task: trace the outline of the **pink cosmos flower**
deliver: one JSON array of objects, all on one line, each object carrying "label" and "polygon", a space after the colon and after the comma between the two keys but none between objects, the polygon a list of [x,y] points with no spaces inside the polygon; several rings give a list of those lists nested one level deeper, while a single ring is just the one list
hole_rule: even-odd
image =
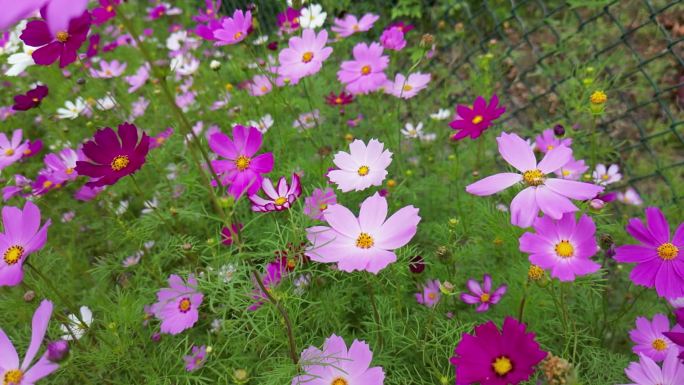
[{"label": "pink cosmos flower", "polygon": [[567,147],[571,147],[572,143],[572,138],[560,138],[556,136],[553,129],[547,129],[535,138],[535,148],[542,153],[546,153],[551,150],[562,145]]},{"label": "pink cosmos flower", "polygon": [[334,334],[324,341],[323,350],[312,346],[304,350],[301,355],[301,359],[303,374],[293,378],[291,385],[342,385],[346,384],[383,385],[385,376],[382,367],[370,367],[373,355],[367,343],[355,339],[348,350],[344,339]]},{"label": "pink cosmos flower", "polygon": [[152,306],[152,311],[157,319],[161,320],[161,332],[175,335],[180,333],[185,330],[190,328],[197,322],[199,314],[198,309],[201,304],[204,296],[198,291],[197,282],[193,274],[188,275],[187,285],[179,275],[171,275],[168,280],[170,287],[159,290],[157,294],[158,302]]},{"label": "pink cosmos flower", "polygon": [[272,85],[268,77],[264,75],[255,75],[251,81],[248,86],[248,93],[253,96],[261,96],[269,93],[272,89]]},{"label": "pink cosmos flower", "polygon": [[166,129],[155,136],[154,136],[150,142],[150,149],[153,149],[161,147],[170,137],[173,133],[174,131],[172,127],[171,127],[166,128]]},{"label": "pink cosmos flower", "polygon": [[270,179],[264,178],[261,186],[268,199],[264,199],[258,195],[252,195],[248,197],[252,203],[252,211],[259,212],[281,211],[291,208],[293,203],[301,194],[301,188],[300,179],[297,174],[292,174],[292,183],[288,186],[285,176],[280,178],[277,185],[277,189],[274,187]]},{"label": "pink cosmos flower", "polygon": [[402,50],[406,46],[406,42],[402,28],[398,27],[390,27],[385,29],[380,37],[380,41],[384,48],[387,49],[398,51]]},{"label": "pink cosmos flower", "polygon": [[630,275],[631,280],[638,285],[648,287],[655,287],[657,294],[668,299],[672,299],[684,296],[684,241],[684,223],[679,224],[673,237],[670,239],[670,230],[668,222],[660,209],[656,207],[650,207],[645,210],[647,221],[646,225],[639,218],[631,218],[625,230],[642,244],[636,245],[626,245],[616,248],[615,260],[622,263],[637,263]]},{"label": "pink cosmos flower", "polygon": [[353,191],[360,191],[372,186],[377,186],[381,185],[387,174],[386,168],[389,166],[392,160],[392,153],[388,150],[384,150],[384,144],[375,139],[371,139],[366,146],[362,141],[357,139],[350,144],[350,153],[341,151],[336,154],[333,160],[338,169],[329,171],[327,175],[331,182],[337,184],[337,188],[344,192]]},{"label": "pink cosmos flower", "polygon": [[4,384],[11,385],[31,385],[50,374],[59,368],[59,365],[53,362],[48,359],[48,352],[47,350],[33,366],[32,364],[43,342],[51,316],[53,308],[53,303],[47,300],[43,300],[35,312],[32,321],[32,329],[31,340],[27,351],[23,361],[20,366],[19,357],[14,346],[2,329],[0,329],[0,378],[4,379]]},{"label": "pink cosmos flower", "polygon": [[547,175],[561,168],[572,156],[572,150],[564,146],[558,147],[548,152],[538,164],[534,154],[527,142],[515,134],[510,134],[503,132],[497,139],[499,152],[506,161],[521,173],[501,173],[487,177],[467,186],[466,191],[474,195],[485,196],[494,194],[520,182],[528,186],[513,198],[510,207],[512,224],[523,228],[532,225],[540,209],[545,215],[557,220],[565,213],[579,210],[569,199],[585,200],[593,198],[598,194],[603,191],[603,187],[581,182],[547,177]]},{"label": "pink cosmos flower", "polygon": [[206,346],[202,345],[203,346],[193,346],[191,354],[183,357],[186,364],[186,371],[191,372],[195,371],[202,368],[205,363],[207,354],[207,350]]},{"label": "pink cosmos flower", "polygon": [[78,17],[70,20],[67,30],[51,31],[45,20],[34,20],[29,22],[20,37],[25,44],[32,47],[40,47],[33,52],[32,56],[36,64],[48,66],[60,59],[60,68],[64,68],[76,60],[78,50],[87,37],[91,22],[91,16],[87,11]]},{"label": "pink cosmos flower", "polygon": [[334,25],[331,29],[341,37],[347,37],[358,32],[364,32],[370,30],[375,22],[379,19],[379,16],[374,14],[368,13],[363,16],[359,21],[355,15],[348,14],[342,19],[335,18]]},{"label": "pink cosmos flower", "polygon": [[243,227],[243,225],[239,223],[234,223],[230,225],[230,228],[224,226],[221,230],[222,244],[228,246],[234,244],[234,234],[239,236],[239,233]]},{"label": "pink cosmos flower", "polygon": [[598,164],[592,174],[595,183],[603,185],[606,185],[618,182],[622,179],[622,174],[619,173],[619,167],[617,164],[613,164],[608,167],[603,164]]},{"label": "pink cosmos flower", "polygon": [[348,61],[343,61],[337,74],[338,81],[346,85],[345,90],[353,94],[366,94],[382,87],[386,83],[387,78],[384,72],[389,63],[389,56],[383,56],[383,47],[377,43],[372,43],[370,46],[365,43],[359,43],[353,47],[354,60]]},{"label": "pink cosmos flower", "polygon": [[563,179],[574,180],[579,180],[588,169],[589,167],[584,160],[575,160],[572,156],[569,161],[558,170],[554,173],[558,176]]},{"label": "pink cosmos flower", "polygon": [[147,64],[139,67],[135,74],[130,76],[126,76],[125,80],[129,85],[128,92],[132,93],[136,91],[146,83],[149,78],[150,73],[149,68]]},{"label": "pink cosmos flower", "polygon": [[618,192],[616,198],[617,200],[621,202],[629,205],[640,206],[643,204],[643,200],[634,188],[629,187],[623,192]]},{"label": "pink cosmos flower", "polygon": [[416,293],[415,296],[418,303],[426,306],[432,308],[436,307],[439,302],[441,297],[440,288],[440,280],[431,280],[426,283],[423,287],[421,293]]},{"label": "pink cosmos flower", "polygon": [[499,118],[505,111],[505,107],[499,107],[499,100],[496,94],[494,94],[488,104],[482,96],[478,96],[473,104],[472,108],[465,105],[457,105],[456,110],[457,114],[456,119],[448,124],[453,130],[461,130],[452,137],[453,140],[460,140],[468,136],[472,139],[478,138],[485,130],[491,126],[493,121]]},{"label": "pink cosmos flower", "polygon": [[0,170],[1,170],[13,164],[22,158],[24,153],[28,148],[28,141],[22,141],[23,133],[22,129],[17,129],[13,131],[11,141],[5,133],[0,132]]},{"label": "pink cosmos flower", "polygon": [[671,342],[669,338],[664,335],[670,331],[670,324],[668,318],[663,314],[655,314],[651,322],[646,317],[637,317],[636,322],[636,329],[632,329],[629,333],[631,339],[635,344],[632,349],[635,354],[642,354],[657,362],[663,361],[670,350],[679,351],[677,345]]},{"label": "pink cosmos flower", "polygon": [[[266,273],[262,278],[262,282],[267,291],[270,291],[276,287],[287,274],[287,257],[279,257],[274,261],[269,263],[266,267]],[[252,298],[258,301],[248,307],[248,311],[254,311],[260,308],[268,298],[264,292],[261,289],[255,279]]]},{"label": "pink cosmos flower", "polygon": [[317,34],[313,29],[304,29],[301,37],[296,36],[289,38],[289,46],[281,51],[279,55],[279,59],[281,66],[279,74],[287,77],[300,78],[317,73],[322,68],[322,64],[330,55],[334,50],[330,47],[326,47],[328,36],[327,30],[322,30]]},{"label": "pink cosmos flower", "polygon": [[662,367],[658,366],[652,359],[642,354],[639,355],[639,363],[633,362],[625,369],[625,373],[633,383],[625,385],[677,385],[684,384],[684,365],[678,360],[676,350],[670,350],[667,354]]},{"label": "pink cosmos flower", "polygon": [[545,215],[534,220],[533,227],[536,233],[527,232],[519,238],[520,251],[530,254],[529,259],[530,263],[551,270],[551,276],[563,281],[573,281],[577,276],[590,274],[599,270],[601,266],[590,259],[598,250],[595,238],[595,224],[589,216],[583,214],[577,223],[574,213],[565,213],[560,220],[555,221]]},{"label": "pink cosmos flower", "polygon": [[0,262],[0,286],[17,286],[23,279],[23,264],[29,255],[41,249],[46,244],[48,227],[52,224],[49,218],[42,227],[40,226],[41,218],[40,209],[33,203],[28,200],[22,210],[16,207],[6,206],[2,208],[2,216],[4,233],[0,233],[0,251],[2,255]]},{"label": "pink cosmos flower", "polygon": [[251,10],[244,13],[242,10],[236,9],[232,17],[228,17],[222,20],[221,28],[214,30],[213,35],[216,40],[215,45],[219,46],[236,44],[245,39],[250,32],[252,27],[252,19]]},{"label": "pink cosmos flower", "polygon": [[120,4],[120,0],[99,0],[100,7],[97,7],[92,10],[93,24],[100,25],[115,17],[116,15],[116,7]]},{"label": "pink cosmos flower", "polygon": [[110,63],[104,60],[99,61],[100,69],[91,69],[91,75],[95,78],[100,78],[107,79],[117,77],[121,75],[125,70],[127,66],[127,63],[122,63],[117,60],[112,60]]},{"label": "pink cosmos flower", "polygon": [[277,24],[282,31],[286,33],[291,33],[300,27],[299,20],[300,14],[300,10],[295,9],[291,7],[287,7],[286,11],[277,14]]},{"label": "pink cosmos flower", "polygon": [[477,312],[484,312],[488,310],[490,306],[498,303],[506,292],[508,286],[504,284],[500,286],[492,292],[492,277],[488,274],[484,274],[483,279],[483,285],[481,286],[478,282],[473,279],[468,279],[467,286],[471,293],[462,293],[460,297],[462,301],[468,304],[479,304],[476,309]]},{"label": "pink cosmos flower", "polygon": [[411,73],[407,78],[401,73],[396,74],[394,82],[388,82],[385,92],[399,98],[408,99],[414,97],[422,90],[426,88],[431,79],[431,74]]},{"label": "pink cosmos flower", "polygon": [[198,13],[192,17],[193,20],[199,22],[208,22],[217,18],[218,16],[218,12],[221,8],[222,0],[205,0],[205,9],[198,9]]},{"label": "pink cosmos flower", "polygon": [[324,220],[323,213],[328,207],[337,203],[337,198],[332,188],[327,187],[323,190],[316,188],[313,192],[311,196],[306,198],[305,201],[304,214],[315,220]]},{"label": "pink cosmos flower", "polygon": [[26,197],[30,195],[30,187],[33,181],[20,174],[14,174],[14,185],[7,186],[2,188],[2,192],[3,200],[6,201],[10,199],[15,196],[19,195],[23,197]]},{"label": "pink cosmos flower", "polygon": [[274,162],[273,154],[269,152],[256,156],[255,155],[261,146],[263,135],[254,127],[246,127],[237,124],[233,129],[233,139],[222,133],[214,133],[209,139],[209,147],[217,154],[225,159],[211,161],[212,166],[220,176],[223,185],[230,185],[228,192],[237,199],[245,192],[249,195],[253,195],[261,189],[262,179],[262,174],[268,173],[272,170]]},{"label": "pink cosmos flower", "polygon": [[86,160],[83,154],[66,147],[57,154],[52,153],[45,156],[44,163],[52,178],[54,183],[59,184],[69,181],[75,181],[78,175],[75,169],[77,161],[82,160]]},{"label": "pink cosmos flower", "polygon": [[95,198],[98,194],[104,190],[104,186],[92,186],[84,185],[78,190],[74,193],[74,199],[81,201],[89,201]]},{"label": "pink cosmos flower", "polygon": [[413,237],[417,230],[417,226],[421,219],[418,213],[418,209],[412,206],[405,206],[387,219],[388,204],[386,199],[377,193],[365,199],[361,205],[359,217],[355,217],[350,210],[340,204],[330,205],[324,213],[324,218],[329,226],[315,226],[307,229],[307,238],[313,245],[305,252],[312,260],[325,263],[336,263],[339,269],[348,272],[363,270],[376,274],[388,265],[396,261],[396,254],[392,251],[407,244]]}]

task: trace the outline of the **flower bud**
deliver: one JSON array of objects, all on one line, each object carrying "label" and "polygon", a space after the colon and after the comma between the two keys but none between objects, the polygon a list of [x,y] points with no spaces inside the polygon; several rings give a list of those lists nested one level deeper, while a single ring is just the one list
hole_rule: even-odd
[{"label": "flower bud", "polygon": [[26,292],[25,293],[23,297],[24,301],[28,302],[32,302],[36,295],[34,291],[30,290]]},{"label": "flower bud", "polygon": [[563,137],[565,134],[565,129],[563,125],[559,124],[558,124],[553,127],[553,131],[556,137]]},{"label": "flower bud", "polygon": [[48,343],[47,348],[47,357],[49,361],[57,363],[65,359],[69,352],[69,345],[67,341],[63,340],[59,340]]},{"label": "flower bud", "polygon": [[419,274],[423,272],[425,268],[425,265],[424,260],[421,255],[417,255],[413,257],[412,257],[409,263],[409,268],[411,272],[415,274]]}]

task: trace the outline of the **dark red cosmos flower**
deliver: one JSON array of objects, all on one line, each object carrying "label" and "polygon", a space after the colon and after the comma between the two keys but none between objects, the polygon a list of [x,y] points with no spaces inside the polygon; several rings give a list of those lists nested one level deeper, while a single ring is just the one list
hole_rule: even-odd
[{"label": "dark red cosmos flower", "polygon": [[414,26],[410,24],[406,24],[402,21],[398,21],[390,24],[387,29],[391,29],[389,28],[395,27],[399,28],[404,34],[414,29],[415,28]]},{"label": "dark red cosmos flower", "polygon": [[36,47],[40,47],[33,52],[32,56],[37,65],[50,65],[60,58],[60,68],[64,68],[76,60],[78,50],[86,39],[91,23],[91,14],[87,11],[80,16],[71,20],[67,31],[59,31],[53,36],[45,20],[36,20],[28,22],[20,37],[23,42],[29,46]]},{"label": "dark red cosmos flower", "polygon": [[222,244],[226,245],[228,246],[233,244],[234,240],[233,241],[233,236],[234,234],[238,234],[238,236],[240,231],[243,227],[243,225],[239,223],[232,223],[231,228],[225,227],[223,227],[221,231],[222,239]]},{"label": "dark red cosmos flower", "polygon": [[18,111],[25,111],[39,106],[43,98],[45,98],[48,94],[48,86],[40,85],[30,90],[25,94],[16,95],[14,98],[15,103],[12,107],[13,110]]},{"label": "dark red cosmos flower", "polygon": [[28,148],[24,151],[22,158],[23,159],[32,157],[36,155],[41,151],[43,147],[43,143],[41,139],[37,139],[33,141],[29,140],[28,144]]},{"label": "dark red cosmos flower", "polygon": [[352,94],[343,91],[338,95],[333,92],[329,92],[331,93],[325,97],[327,104],[333,106],[340,106],[350,104],[354,98]]},{"label": "dark red cosmos flower", "polygon": [[76,165],[76,172],[80,175],[84,175],[93,178],[85,186],[96,187],[115,184],[122,177],[132,174],[141,168],[145,161],[150,145],[150,137],[143,132],[140,142],[138,144],[138,130],[136,126],[126,122],[118,126],[118,136],[112,128],[106,127],[97,131],[92,139],[83,145],[83,152],[92,162],[78,161]]},{"label": "dark red cosmos flower", "polygon": [[120,4],[120,0],[99,0],[100,6],[92,10],[93,24],[100,25],[113,18],[116,16],[116,7]]},{"label": "dark red cosmos flower", "polygon": [[86,52],[86,58],[90,58],[97,55],[99,51],[100,45],[100,34],[92,34],[89,38],[89,45]]}]

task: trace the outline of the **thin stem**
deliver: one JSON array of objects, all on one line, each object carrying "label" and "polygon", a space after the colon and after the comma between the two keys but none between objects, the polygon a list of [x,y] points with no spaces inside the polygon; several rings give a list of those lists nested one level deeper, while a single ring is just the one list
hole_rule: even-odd
[{"label": "thin stem", "polygon": [[377,332],[378,340],[378,344],[379,348],[382,348],[383,344],[382,330],[382,326],[379,312],[377,306],[376,299],[374,291],[372,284],[370,280],[368,280],[367,285],[369,292],[369,297],[370,297],[374,320],[378,329]]},{"label": "thin stem", "polygon": [[529,280],[526,280],[524,285],[524,289],[523,296],[519,304],[518,315],[518,321],[522,323],[523,321],[524,311],[526,303],[527,293],[528,295]]},{"label": "thin stem", "polygon": [[134,187],[143,199],[144,203],[148,204],[149,207],[154,214],[171,230],[173,229],[173,228],[170,223],[168,223],[162,215],[158,212],[158,208],[153,205],[152,202],[143,197],[146,195],[144,193],[137,182],[133,174],[129,175],[133,183]]},{"label": "thin stem", "polygon": [[87,330],[89,327],[86,322],[82,319],[79,311],[74,311],[74,309],[77,309],[71,302],[64,297],[61,293],[54,285],[50,279],[48,278],[39,270],[28,261],[24,263],[43,280],[55,294],[72,313],[78,320],[83,328]]}]

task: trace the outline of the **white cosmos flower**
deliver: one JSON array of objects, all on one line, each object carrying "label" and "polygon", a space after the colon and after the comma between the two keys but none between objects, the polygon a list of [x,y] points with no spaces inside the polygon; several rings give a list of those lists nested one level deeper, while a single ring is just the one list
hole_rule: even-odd
[{"label": "white cosmos flower", "polygon": [[448,119],[451,115],[451,111],[447,109],[439,109],[437,113],[430,114],[430,118],[434,120],[443,120]]},{"label": "white cosmos flower", "polygon": [[405,137],[414,139],[422,136],[423,124],[424,123],[420,122],[415,126],[410,122],[405,123],[405,128],[401,130],[401,132]]},{"label": "white cosmos flower", "polygon": [[273,124],[274,122],[272,117],[270,114],[266,114],[257,121],[252,120],[247,123],[249,124],[247,125],[258,128],[256,129],[263,134],[265,134]]},{"label": "white cosmos flower", "polygon": [[61,338],[64,340],[70,341],[74,339],[80,339],[86,332],[92,323],[93,319],[93,315],[91,310],[86,306],[82,306],[80,309],[80,317],[86,325],[83,325],[76,315],[72,314],[68,315],[69,321],[67,325],[63,324],[60,325],[60,330],[64,333]]},{"label": "white cosmos flower", "polygon": [[24,44],[23,47],[22,52],[14,53],[8,57],[7,62],[11,67],[4,73],[8,76],[17,76],[25,71],[27,67],[35,65],[35,61],[33,60],[32,55],[33,51],[35,51],[36,47],[32,47]]},{"label": "white cosmos flower", "polygon": [[256,38],[253,42],[253,45],[261,45],[267,42],[268,40],[268,35],[260,35],[260,36]]},{"label": "white cosmos flower", "polygon": [[112,95],[108,93],[108,94],[104,96],[104,97],[97,100],[97,108],[100,110],[109,110],[115,107],[116,103],[116,102]]},{"label": "white cosmos flower", "polygon": [[171,69],[177,73],[183,76],[188,76],[193,74],[199,69],[200,61],[189,55],[180,55],[182,56],[177,56],[172,59],[170,65]]},{"label": "white cosmos flower", "polygon": [[186,30],[183,30],[172,33],[167,39],[166,42],[166,46],[169,50],[173,51],[177,51],[187,45],[191,47],[197,45],[197,39],[188,36],[188,32]]},{"label": "white cosmos flower", "polygon": [[58,119],[76,119],[86,108],[86,104],[83,98],[79,97],[74,102],[68,101],[65,104],[65,108],[57,108]]},{"label": "white cosmos flower", "polygon": [[321,4],[311,4],[310,6],[306,7],[301,10],[301,14],[299,18],[299,22],[302,28],[306,28],[313,29],[322,27],[327,17],[327,13],[323,11]]}]

